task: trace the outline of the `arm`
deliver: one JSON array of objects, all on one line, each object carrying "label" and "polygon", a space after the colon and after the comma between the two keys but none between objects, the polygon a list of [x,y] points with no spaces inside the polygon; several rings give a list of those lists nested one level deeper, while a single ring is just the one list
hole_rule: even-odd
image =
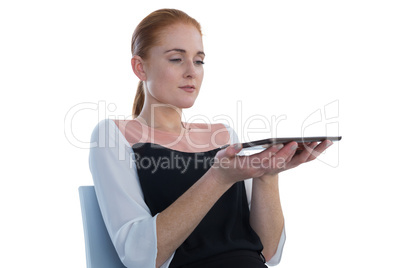
[{"label": "arm", "polygon": [[267,261],[271,260],[279,248],[279,260],[270,265],[275,265],[279,262],[282,249],[284,243],[279,243],[284,229],[284,220],[279,196],[278,179],[278,175],[274,175],[263,180],[258,178],[253,179],[253,188],[250,211],[250,224],[255,231],[259,236],[263,245],[264,245],[263,254],[266,257]]},{"label": "arm", "polygon": [[158,252],[156,262],[156,266],[159,267],[184,241],[193,231],[216,202],[230,187],[233,184],[221,184],[214,178],[213,169],[211,169],[203,176],[196,183],[171,205],[158,215],[157,222]]},{"label": "arm", "polygon": [[153,217],[144,201],[143,196],[136,171],[131,147],[112,120],[102,120],[95,128],[91,137],[91,143],[92,145],[89,156],[89,163],[100,208],[101,209],[104,221],[112,241],[121,260],[126,267],[155,267],[155,261],[157,253],[156,221],[157,215]]},{"label": "arm", "polygon": [[298,166],[299,165],[313,160],[333,143],[329,141],[325,141],[319,144],[315,142],[305,145],[305,149],[299,154],[295,155],[297,144],[293,143],[288,144],[282,149],[283,145],[279,147],[279,151],[273,153],[274,157],[268,156],[268,161],[262,162],[263,166],[268,167],[263,175],[253,179],[252,194],[250,214],[250,224],[259,236],[264,246],[263,255],[270,261],[266,262],[271,265],[277,265],[280,261],[282,251],[285,239],[284,222],[282,210],[279,196],[278,177],[278,173]]},{"label": "arm", "polygon": [[[273,266],[279,264],[286,238],[283,213],[282,212],[279,195],[278,175],[277,174],[266,179],[270,180],[266,183],[258,178],[245,180],[245,184],[248,201],[250,209],[250,224],[253,229],[259,236],[264,247],[263,254],[267,261],[268,265]],[[232,138],[231,143],[239,143],[239,140],[235,132],[228,126],[226,126]]]}]

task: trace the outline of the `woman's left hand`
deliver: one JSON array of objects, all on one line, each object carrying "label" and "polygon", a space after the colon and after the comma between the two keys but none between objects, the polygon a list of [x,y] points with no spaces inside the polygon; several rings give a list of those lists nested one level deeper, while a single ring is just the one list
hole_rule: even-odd
[{"label": "woman's left hand", "polygon": [[[294,147],[299,145],[295,142],[292,142],[286,145],[282,148],[277,151],[273,151],[272,156],[263,160],[262,165],[269,168],[265,170],[268,171],[259,178],[267,176],[275,176],[279,173],[296,167],[304,163],[310,162],[315,159],[324,151],[333,144],[330,140],[326,140],[320,143],[316,142],[302,144],[296,151]],[[274,157],[281,155],[288,155],[287,158],[282,157]],[[289,151],[294,151],[290,155],[285,153]],[[266,149],[270,151],[270,148]],[[271,168],[275,167],[275,169]],[[271,171],[275,170],[275,172]]]}]

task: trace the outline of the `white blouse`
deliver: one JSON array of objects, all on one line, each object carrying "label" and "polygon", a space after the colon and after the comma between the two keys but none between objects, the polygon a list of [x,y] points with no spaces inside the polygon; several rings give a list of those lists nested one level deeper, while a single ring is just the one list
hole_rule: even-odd
[{"label": "white blouse", "polygon": [[[156,264],[157,250],[156,219],[158,214],[152,217],[149,209],[145,203],[136,168],[133,150],[128,142],[112,119],[105,119],[98,123],[91,136],[91,147],[89,157],[89,164],[93,179],[96,193],[104,221],[112,241],[123,264],[130,268],[155,268]],[[283,230],[276,253],[266,264],[271,266],[277,265],[280,261],[286,237],[284,228]],[[245,183],[248,200],[250,205],[252,188],[252,179],[247,179]],[[237,136],[232,127],[226,126],[231,138],[231,144],[239,142]],[[160,267],[167,268],[172,260],[173,255]]]}]

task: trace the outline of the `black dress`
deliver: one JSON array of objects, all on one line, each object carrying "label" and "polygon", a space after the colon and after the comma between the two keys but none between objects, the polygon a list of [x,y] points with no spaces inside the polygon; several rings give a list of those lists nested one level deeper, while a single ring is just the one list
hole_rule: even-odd
[{"label": "black dress", "polygon": [[[249,210],[244,183],[243,181],[235,184],[225,193],[221,197],[210,210],[192,233],[177,250],[169,267],[175,268],[184,267],[232,268],[237,267],[251,268],[256,267],[265,267],[265,261],[261,253],[263,246],[258,236],[251,227],[249,223]],[[176,151],[153,143],[138,143],[133,146],[136,166],[145,201],[153,216],[161,212],[169,206],[203,176],[213,163],[214,158],[219,149],[196,153]]]}]

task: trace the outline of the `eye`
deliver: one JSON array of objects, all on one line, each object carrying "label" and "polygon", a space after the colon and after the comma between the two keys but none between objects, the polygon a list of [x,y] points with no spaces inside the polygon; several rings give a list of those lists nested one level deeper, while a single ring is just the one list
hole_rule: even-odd
[{"label": "eye", "polygon": [[203,65],[204,63],[204,62],[200,60],[201,61],[198,61],[194,62],[198,65]]},{"label": "eye", "polygon": [[174,58],[176,59],[171,59],[168,61],[173,62],[179,62],[183,61],[179,58]]}]

